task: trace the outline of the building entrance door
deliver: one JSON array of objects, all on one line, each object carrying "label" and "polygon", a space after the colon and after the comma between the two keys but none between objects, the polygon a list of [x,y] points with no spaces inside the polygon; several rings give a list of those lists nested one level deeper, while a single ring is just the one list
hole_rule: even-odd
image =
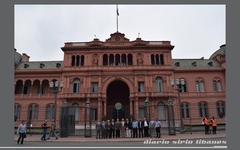
[{"label": "building entrance door", "polygon": [[[108,120],[115,119],[115,121],[118,117],[121,121],[122,118],[129,118],[130,116],[130,109],[129,104],[130,106],[129,99],[129,89],[128,85],[124,82],[119,80],[116,80],[109,84],[108,88],[107,89],[107,116],[106,116]],[[117,105],[117,108],[122,107],[119,109],[115,109]]]}]

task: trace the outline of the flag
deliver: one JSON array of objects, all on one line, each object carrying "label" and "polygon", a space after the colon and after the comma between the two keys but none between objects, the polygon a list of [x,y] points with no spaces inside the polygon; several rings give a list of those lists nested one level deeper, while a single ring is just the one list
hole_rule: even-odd
[{"label": "flag", "polygon": [[117,6],[117,11],[116,9],[117,12],[117,16],[119,16],[118,5]]}]

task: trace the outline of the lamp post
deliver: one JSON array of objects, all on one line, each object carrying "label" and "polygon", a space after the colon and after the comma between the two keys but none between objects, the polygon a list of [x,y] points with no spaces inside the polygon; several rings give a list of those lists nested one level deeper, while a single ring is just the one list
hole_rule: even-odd
[{"label": "lamp post", "polygon": [[58,81],[56,80],[54,80],[50,82],[49,85],[53,90],[54,98],[54,130],[56,127],[56,112],[57,98],[58,90],[58,86],[61,88],[63,88],[63,81],[60,81],[60,85],[58,85]]},{"label": "lamp post", "polygon": [[180,92],[182,92],[182,88],[181,87],[186,84],[185,83],[184,79],[176,79],[174,83],[174,80],[171,80],[171,84],[174,89],[174,84],[176,83],[177,87],[175,90],[179,91],[178,92],[178,100],[179,108],[180,122],[180,133],[184,133],[184,128],[182,115],[181,102]]},{"label": "lamp post", "polygon": [[[148,121],[150,121],[150,107],[149,102],[150,104],[148,96],[144,102],[144,104],[146,112],[146,118],[148,115]],[[147,114],[147,112],[148,112],[148,113]]]}]

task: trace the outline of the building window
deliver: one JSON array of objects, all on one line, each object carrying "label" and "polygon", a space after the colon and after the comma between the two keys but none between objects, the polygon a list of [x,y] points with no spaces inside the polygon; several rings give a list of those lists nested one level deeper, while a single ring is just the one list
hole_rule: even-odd
[{"label": "building window", "polygon": [[225,116],[225,103],[222,101],[218,101],[217,104],[217,112],[219,117],[221,118]]},{"label": "building window", "polygon": [[115,56],[115,65],[118,66],[120,65],[120,56],[121,55],[117,54]]},{"label": "building window", "polygon": [[110,54],[109,61],[110,66],[113,66],[114,64],[114,55],[112,54]]},{"label": "building window", "polygon": [[196,81],[196,91],[199,92],[204,92],[205,91],[204,88],[204,82],[202,81]]},{"label": "building window", "polygon": [[31,85],[31,81],[29,80],[27,80],[24,85],[24,89],[23,94],[29,94],[29,92]]},{"label": "building window", "polygon": [[38,110],[39,108],[37,104],[31,104],[30,106],[29,104],[28,111],[28,120],[37,120],[38,118]]},{"label": "building window", "polygon": [[92,82],[91,87],[91,93],[98,93],[98,83],[96,82]]},{"label": "building window", "polygon": [[163,103],[161,102],[160,101],[157,105],[157,109],[158,117],[159,120],[165,120],[166,119],[165,116],[165,107]]},{"label": "building window", "polygon": [[80,60],[78,59],[80,59],[79,55],[77,55],[76,60],[76,66],[79,66]]},{"label": "building window", "polygon": [[159,65],[159,56],[160,55],[156,54],[156,65]]},{"label": "building window", "polygon": [[138,92],[144,92],[144,82],[138,82]]},{"label": "building window", "polygon": [[126,54],[122,54],[121,57],[121,61],[123,66],[126,66]]},{"label": "building window", "polygon": [[151,64],[154,65],[155,65],[155,61],[154,54],[151,54]]},{"label": "building window", "polygon": [[128,65],[132,65],[132,54],[128,54]]},{"label": "building window", "polygon": [[54,108],[54,104],[48,104],[46,107],[46,120],[54,120],[55,116]]},{"label": "building window", "polygon": [[181,114],[182,118],[189,118],[190,117],[189,104],[190,103],[182,103],[181,106]]},{"label": "building window", "polygon": [[97,119],[98,113],[97,112],[97,108],[92,108],[91,111],[91,119],[92,121],[96,121],[98,118]]},{"label": "building window", "polygon": [[[186,81],[183,79],[179,79],[181,80],[179,81],[184,80],[184,84],[183,85],[181,84],[176,85],[178,86],[178,89],[180,89],[180,92],[187,92]],[[197,89],[198,87],[196,82],[196,84]]]},{"label": "building window", "polygon": [[73,84],[73,93],[80,93],[80,79],[74,79]]},{"label": "building window", "polygon": [[200,102],[199,105],[199,111],[200,117],[208,116],[208,104],[205,102]]},{"label": "building window", "polygon": [[163,65],[164,65],[164,55],[162,54],[160,54],[160,64]]},{"label": "building window", "polygon": [[14,111],[14,118],[15,122],[16,120],[20,120],[20,119],[21,105],[17,104],[15,104]]},{"label": "building window", "polygon": [[75,66],[75,56],[72,56],[72,64],[70,65]]},{"label": "building window", "polygon": [[72,106],[75,118],[75,121],[79,121],[79,117],[80,117],[79,113],[80,111],[79,104],[78,103],[74,103],[73,105],[72,103],[73,108]]},{"label": "building window", "polygon": [[218,79],[218,81],[214,80],[213,83],[213,88],[215,92],[221,92],[222,91],[221,87],[221,83]]},{"label": "building window", "polygon": [[156,80],[156,91],[159,92],[163,92],[163,82],[162,78],[158,77]]},{"label": "building window", "polygon": [[108,65],[108,56],[109,55],[105,54],[103,56],[103,64],[104,66]]},{"label": "building window", "polygon": [[144,107],[140,107],[139,110],[139,117],[142,121],[144,118]]},{"label": "building window", "polygon": [[84,63],[85,59],[83,58],[85,58],[83,54],[81,57],[81,66],[84,66]]}]

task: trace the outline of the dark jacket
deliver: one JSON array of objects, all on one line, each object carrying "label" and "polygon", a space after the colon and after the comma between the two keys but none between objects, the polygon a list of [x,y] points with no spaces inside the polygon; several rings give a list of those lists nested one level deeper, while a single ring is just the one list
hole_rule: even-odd
[{"label": "dark jacket", "polygon": [[111,121],[110,125],[110,129],[113,129],[114,131],[115,127],[115,122],[112,123]]},{"label": "dark jacket", "polygon": [[[139,121],[138,124],[138,128],[142,129],[144,126],[144,122],[143,121]],[[140,124],[141,124],[141,125],[140,126]]]}]

